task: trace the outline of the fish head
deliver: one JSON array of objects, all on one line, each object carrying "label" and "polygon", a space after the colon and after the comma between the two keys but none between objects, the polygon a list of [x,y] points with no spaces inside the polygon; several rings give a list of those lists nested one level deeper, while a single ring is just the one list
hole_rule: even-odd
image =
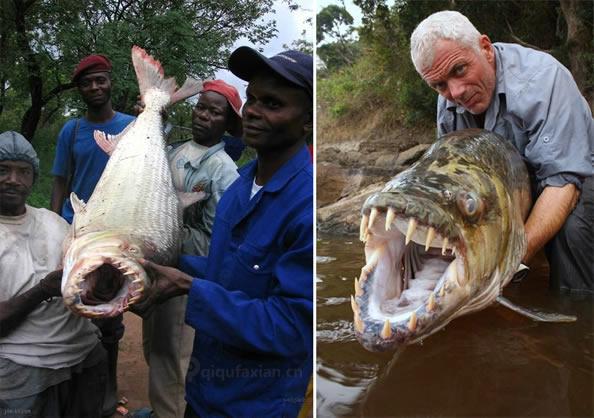
[{"label": "fish head", "polygon": [[149,279],[138,259],[152,256],[150,247],[127,236],[111,231],[86,234],[73,241],[66,252],[61,286],[63,299],[66,306],[79,315],[93,318],[100,317],[112,317],[123,313],[143,296],[144,289],[148,285]]},{"label": "fish head", "polygon": [[355,279],[355,296],[351,298],[356,336],[363,346],[372,351],[394,350],[423,339],[442,328],[457,316],[484,308],[496,298],[515,272],[525,251],[523,221],[529,209],[529,189],[526,169],[517,152],[504,139],[480,129],[454,132],[437,141],[418,162],[392,179],[382,191],[369,197],[362,208],[361,238],[365,243],[366,262],[359,279]]}]

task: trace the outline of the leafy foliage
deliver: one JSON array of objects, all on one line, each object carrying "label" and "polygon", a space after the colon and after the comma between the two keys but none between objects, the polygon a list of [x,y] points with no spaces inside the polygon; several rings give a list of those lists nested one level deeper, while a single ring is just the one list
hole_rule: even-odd
[{"label": "leafy foliage", "polygon": [[[359,44],[353,37],[355,31],[352,25],[354,21],[353,18],[344,6],[330,5],[325,7],[317,14],[316,25],[317,42],[318,44],[317,53],[323,63],[325,68],[321,72],[321,76],[325,76],[326,72],[333,72],[346,65],[352,65],[359,54]],[[332,42],[328,41],[332,38]]]},{"label": "leafy foliage", "polygon": [[[258,45],[265,43],[277,33],[274,20],[263,20],[262,16],[272,10],[273,0],[143,0],[93,0],[82,2],[75,0],[0,0],[0,129],[27,130],[27,122],[35,126],[27,131],[31,137],[39,120],[45,122],[54,113],[63,113],[64,109],[75,110],[83,109],[78,96],[69,91],[71,71],[80,59],[92,53],[104,53],[113,63],[112,77],[115,84],[113,95],[114,106],[119,110],[129,112],[135,103],[138,89],[130,58],[131,45],[138,45],[163,62],[166,74],[176,77],[180,84],[187,74],[199,78],[211,77],[217,69],[224,68],[234,42],[243,37]],[[19,114],[23,119],[20,126],[14,124]],[[36,120],[35,111],[39,113]]]}]

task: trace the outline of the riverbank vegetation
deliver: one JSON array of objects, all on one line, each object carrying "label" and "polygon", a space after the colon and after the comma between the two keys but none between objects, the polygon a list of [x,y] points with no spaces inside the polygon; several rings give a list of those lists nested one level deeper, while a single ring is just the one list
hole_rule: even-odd
[{"label": "riverbank vegetation", "polygon": [[318,141],[323,142],[325,133],[335,128],[342,129],[346,126],[360,127],[363,119],[373,119],[377,121],[376,129],[387,131],[403,126],[433,125],[435,118],[436,95],[420,78],[412,65],[409,50],[410,35],[418,23],[431,13],[447,9],[460,11],[470,19],[481,33],[488,34],[492,42],[511,42],[542,50],[553,55],[571,71],[586,100],[594,107],[594,40],[593,36],[594,10],[592,1],[563,0],[559,1],[520,1],[398,0],[389,2],[381,0],[353,0],[361,10],[363,17],[361,27],[353,28],[353,19],[342,3],[325,7],[319,12],[317,18],[317,53],[321,63],[318,69]]}]

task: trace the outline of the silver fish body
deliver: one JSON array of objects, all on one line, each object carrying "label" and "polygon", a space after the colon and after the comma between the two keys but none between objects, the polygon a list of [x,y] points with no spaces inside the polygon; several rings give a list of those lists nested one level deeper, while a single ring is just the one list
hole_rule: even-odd
[{"label": "silver fish body", "polygon": [[470,129],[449,134],[437,140],[418,162],[392,179],[382,191],[369,197],[362,210],[361,239],[365,241],[366,264],[362,269],[361,277],[355,281],[355,295],[352,300],[356,336],[363,346],[372,351],[395,349],[423,339],[437,331],[458,316],[482,309],[494,301],[516,272],[526,249],[524,222],[531,204],[529,180],[526,168],[519,154],[508,141],[491,132]]}]

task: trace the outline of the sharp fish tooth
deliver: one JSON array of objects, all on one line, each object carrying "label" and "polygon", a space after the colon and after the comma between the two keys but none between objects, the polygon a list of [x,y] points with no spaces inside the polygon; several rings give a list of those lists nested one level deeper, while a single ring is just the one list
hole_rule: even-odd
[{"label": "sharp fish tooth", "polygon": [[382,249],[376,249],[373,253],[369,258],[369,260],[366,265],[362,268],[362,272],[364,272],[366,276],[372,272],[372,271],[377,265],[379,258],[379,254],[381,250]]},{"label": "sharp fish tooth", "polygon": [[435,308],[435,297],[433,293],[431,293],[427,302],[426,308],[427,312],[432,312]]},{"label": "sharp fish tooth", "polygon": [[448,238],[446,236],[443,241],[442,248],[442,252],[440,253],[444,256],[446,255],[446,251],[448,242]]},{"label": "sharp fish tooth", "polygon": [[390,322],[388,319],[386,319],[380,335],[383,339],[388,339],[391,337],[392,333]]},{"label": "sharp fish tooth", "polygon": [[395,213],[394,209],[390,208],[388,208],[388,210],[386,214],[385,229],[387,231],[389,231],[391,228],[393,220],[394,222],[395,217]]},{"label": "sharp fish tooth", "polygon": [[373,208],[372,208],[370,213],[369,220],[368,229],[371,229],[377,217],[379,212],[377,208],[375,207]]},{"label": "sharp fish tooth", "polygon": [[365,242],[368,228],[369,218],[365,213],[362,217],[360,227],[360,241],[361,241]]},{"label": "sharp fish tooth", "polygon": [[453,246],[451,252],[452,256],[455,256],[456,252],[456,248],[454,247]]},{"label": "sharp fish tooth", "polygon": [[417,322],[417,318],[416,313],[417,312],[413,311],[410,317],[410,319],[408,323],[408,329],[412,332],[414,332],[416,330]]},{"label": "sharp fish tooth", "polygon": [[362,296],[364,293],[357,278],[355,278],[355,284],[354,282],[355,291],[355,295],[358,296]]},{"label": "sharp fish tooth", "polygon": [[357,313],[355,313],[354,318],[354,327],[357,332],[362,333],[364,328],[364,326],[363,321],[362,321]]},{"label": "sharp fish tooth", "polygon": [[406,235],[405,240],[405,245],[407,245],[410,241],[415,230],[417,226],[417,222],[416,219],[412,218],[410,218]]},{"label": "sharp fish tooth", "polygon": [[351,306],[354,313],[359,313],[359,308],[355,299],[352,294],[351,296]]},{"label": "sharp fish tooth", "polygon": [[431,226],[428,230],[426,238],[425,249],[425,251],[428,251],[433,240],[435,236],[436,230],[432,227]]},{"label": "sharp fish tooth", "polygon": [[457,285],[461,287],[465,284],[464,281],[464,277],[459,277],[459,276],[457,268],[457,264],[455,260],[449,265],[448,270],[448,274],[450,278],[450,281],[457,283]]}]

